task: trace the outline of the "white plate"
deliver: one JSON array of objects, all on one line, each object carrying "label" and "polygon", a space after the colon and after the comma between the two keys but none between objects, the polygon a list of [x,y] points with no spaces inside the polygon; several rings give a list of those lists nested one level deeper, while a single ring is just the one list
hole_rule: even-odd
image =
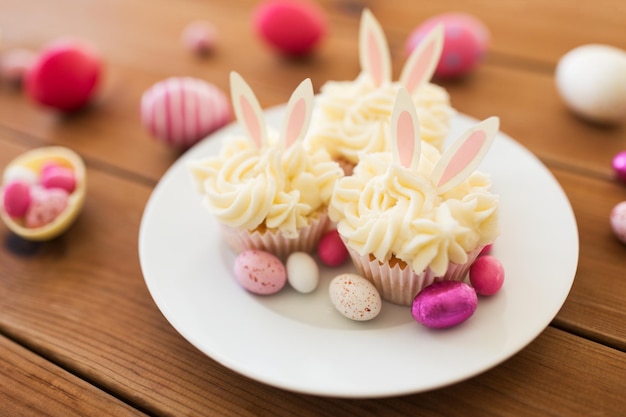
[{"label": "white plate", "polygon": [[[476,314],[457,327],[435,331],[423,327],[411,318],[410,308],[385,303],[380,315],[371,322],[355,322],[341,316],[331,305],[327,292],[330,279],[343,270],[351,270],[351,265],[341,269],[322,269],[321,284],[313,294],[302,295],[287,287],[274,296],[254,296],[237,285],[231,274],[234,257],[220,240],[217,223],[202,205],[187,168],[187,161],[217,153],[223,139],[240,130],[238,126],[230,125],[192,148],[171,167],[156,187],[145,208],[139,235],[139,252],[142,270],[151,295],[164,315],[178,332],[201,351],[230,369],[256,380],[295,392],[338,397],[380,397],[420,392],[448,385],[476,375],[502,362],[522,349],[545,329],[564,303],[573,282],[578,260],[578,234],[574,215],[566,195],[549,171],[526,149],[504,134],[499,134],[480,169],[493,175],[494,191],[501,196],[501,233],[492,252],[504,265],[506,276],[502,290],[491,298],[480,298]],[[474,119],[459,114],[453,121],[453,138],[475,123]],[[282,106],[265,111],[267,123],[275,128],[280,125],[285,110]]]}]

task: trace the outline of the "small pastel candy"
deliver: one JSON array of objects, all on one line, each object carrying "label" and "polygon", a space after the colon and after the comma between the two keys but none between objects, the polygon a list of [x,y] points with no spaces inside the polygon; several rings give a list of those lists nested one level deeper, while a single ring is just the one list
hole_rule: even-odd
[{"label": "small pastel candy", "polygon": [[622,151],[615,155],[612,161],[613,168],[616,175],[619,180],[626,182],[626,151]]},{"label": "small pastel candy", "polygon": [[36,184],[39,180],[38,173],[31,169],[27,167],[20,165],[11,165],[4,170],[2,183],[7,184],[12,181],[18,180],[32,185]]},{"label": "small pastel candy", "polygon": [[488,296],[497,293],[503,285],[505,274],[503,266],[498,259],[492,256],[486,255],[485,256],[481,256],[470,266],[469,275],[470,281],[477,294]]},{"label": "small pastel candy", "polygon": [[206,54],[213,50],[216,43],[217,35],[215,27],[209,22],[201,20],[190,22],[184,29],[181,36],[182,43],[191,51],[199,55]]},{"label": "small pastel candy", "polygon": [[382,308],[382,301],[379,292],[371,282],[361,276],[354,274],[342,274],[337,276],[330,282],[329,289],[329,293],[330,299],[333,305],[343,316],[356,321],[366,321],[375,318],[380,312]]},{"label": "small pastel candy", "polygon": [[99,53],[92,46],[81,41],[66,38],[57,40],[45,47],[34,61],[26,73],[25,78],[26,91],[32,100],[42,105],[67,112],[75,111],[87,104],[93,97],[99,84],[102,73],[102,63]]},{"label": "small pastel candy", "polygon": [[171,77],[155,84],[142,94],[141,105],[141,121],[145,128],[157,139],[173,147],[186,148],[191,146],[212,132],[230,122],[232,118],[230,103],[224,92],[214,85],[199,79],[188,77]]},{"label": "small pastel candy", "polygon": [[321,261],[328,266],[335,267],[344,263],[348,256],[348,252],[336,229],[333,229],[323,235],[318,245],[318,255]]},{"label": "small pastel candy", "polygon": [[614,234],[622,243],[626,244],[626,201],[617,204],[612,210],[610,214],[610,223]]},{"label": "small pastel candy", "polygon": [[297,291],[301,293],[309,293],[313,291],[317,288],[319,281],[319,269],[314,259],[308,254],[304,252],[293,252],[287,259],[286,263],[287,279],[290,285]]},{"label": "small pastel candy", "polygon": [[411,311],[413,318],[418,322],[427,327],[440,329],[454,326],[463,322],[473,315],[477,307],[477,296],[475,290],[466,283],[458,281],[440,281],[432,284],[426,287],[419,292],[414,299]]},{"label": "small pastel candy", "polygon": [[494,244],[486,244],[482,249],[479,254],[479,256],[489,255],[491,252],[493,245]]},{"label": "small pastel candy", "polygon": [[287,282],[287,276],[285,267],[281,261],[275,256],[267,252],[256,250],[246,250],[238,255],[235,260],[234,269],[234,274],[235,278],[240,285],[247,290],[253,293],[261,295],[266,295],[273,294],[281,290]]},{"label": "small pastel candy", "polygon": [[280,0],[269,0],[257,7],[254,17],[254,26],[258,35],[276,50],[287,56],[302,56],[311,53],[325,35],[327,25],[325,13],[314,3],[306,1]]},{"label": "small pastel candy", "polygon": [[28,210],[32,200],[30,190],[30,184],[20,180],[16,180],[9,183],[4,187],[3,194],[3,203],[5,212],[10,216],[14,218],[20,218],[24,216]]},{"label": "small pastel candy", "polygon": [[32,201],[24,217],[25,226],[29,228],[38,228],[46,225],[50,223],[54,220],[65,210],[68,205],[69,194],[64,190],[59,188],[47,189],[36,187],[32,189]]},{"label": "small pastel candy", "polygon": [[41,185],[45,188],[59,188],[63,189],[69,193],[72,193],[76,187],[76,180],[74,172],[69,168],[58,166],[51,166],[53,167],[48,167],[42,170],[42,174],[40,179]]},{"label": "small pastel candy", "polygon": [[414,30],[409,36],[405,44],[405,51],[408,55],[435,26],[442,23],[444,27],[444,43],[442,53],[434,75],[439,78],[452,78],[464,75],[472,70],[482,59],[486,53],[490,42],[490,33],[486,26],[478,19],[472,15],[461,13],[445,13],[428,19]]},{"label": "small pastel candy", "polygon": [[36,54],[32,51],[21,48],[15,48],[4,51],[0,57],[0,78],[4,83],[17,85],[21,84],[27,71],[35,60]]}]

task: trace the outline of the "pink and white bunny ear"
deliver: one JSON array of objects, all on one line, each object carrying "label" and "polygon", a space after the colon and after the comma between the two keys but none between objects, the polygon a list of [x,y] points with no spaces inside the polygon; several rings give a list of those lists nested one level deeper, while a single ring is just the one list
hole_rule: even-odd
[{"label": "pink and white bunny ear", "polygon": [[432,172],[431,179],[437,189],[438,194],[442,194],[458,185],[466,179],[471,173],[475,171],[487,152],[492,143],[499,128],[499,119],[496,117],[490,117],[475,125],[457,139],[453,145],[445,151]]},{"label": "pink and white bunny ear", "polygon": [[237,120],[242,124],[248,136],[260,150],[267,142],[267,133],[265,123],[260,105],[254,93],[250,87],[238,73],[233,71],[230,74],[231,98]]},{"label": "pink and white bunny ear", "polygon": [[280,137],[280,141],[284,149],[288,148],[297,141],[303,138],[307,131],[309,126],[313,107],[313,88],[311,80],[307,78],[299,84],[292,94],[286,108],[286,118],[283,125]]},{"label": "pink and white bunny ear", "polygon": [[391,81],[391,58],[387,42],[379,22],[375,18],[369,9],[364,9],[361,17],[359,37],[359,52],[361,69],[371,77],[376,87],[380,86],[385,82]]},{"label": "pink and white bunny ear", "polygon": [[412,52],[404,66],[400,78],[400,83],[407,88],[410,93],[414,94],[419,87],[424,83],[430,80],[433,75],[442,53],[444,38],[444,26],[439,24],[427,34]]},{"label": "pink and white bunny ear", "polygon": [[406,89],[401,87],[397,94],[391,116],[391,136],[392,152],[394,160],[410,170],[417,170],[419,162],[421,150],[421,141],[419,125],[417,116],[415,106],[409,93]]}]

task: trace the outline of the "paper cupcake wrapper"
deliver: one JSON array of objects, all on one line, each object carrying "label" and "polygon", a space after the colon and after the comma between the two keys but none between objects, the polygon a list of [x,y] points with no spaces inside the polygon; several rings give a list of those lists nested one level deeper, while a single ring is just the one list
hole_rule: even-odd
[{"label": "paper cupcake wrapper", "polygon": [[388,263],[381,264],[377,259],[371,260],[369,254],[362,256],[348,246],[348,251],[355,266],[362,276],[371,281],[378,290],[383,299],[399,305],[412,305],[415,296],[425,287],[437,281],[450,280],[463,281],[471,265],[478,256],[482,248],[477,248],[468,254],[468,261],[464,264],[449,263],[445,275],[436,275],[428,268],[418,275],[407,265],[403,268],[397,263],[393,267]]},{"label": "paper cupcake wrapper", "polygon": [[310,224],[300,229],[298,237],[294,238],[288,238],[278,230],[266,230],[262,232],[255,230],[254,231],[242,230],[222,225],[222,231],[224,238],[231,248],[237,253],[252,249],[262,250],[273,254],[284,261],[292,252],[305,252],[309,253],[315,251],[322,236],[326,230],[329,219],[327,214],[323,213],[311,219]]}]

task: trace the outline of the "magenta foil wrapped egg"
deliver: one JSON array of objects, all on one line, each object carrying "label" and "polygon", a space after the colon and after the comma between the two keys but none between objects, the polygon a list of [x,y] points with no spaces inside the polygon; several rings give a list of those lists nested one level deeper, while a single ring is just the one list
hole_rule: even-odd
[{"label": "magenta foil wrapped egg", "polygon": [[472,287],[464,282],[456,281],[440,281],[432,284],[426,287],[416,295],[413,303],[411,312],[414,319],[425,326],[431,328],[448,328],[459,324],[463,322],[473,315],[477,307],[477,297],[476,293]]},{"label": "magenta foil wrapped egg", "polygon": [[188,148],[212,132],[223,126],[232,120],[232,113],[229,100],[223,91],[214,85],[199,79],[188,77],[172,77],[156,83],[143,94],[141,101],[141,121],[145,128],[157,139],[171,146],[181,148]]}]

